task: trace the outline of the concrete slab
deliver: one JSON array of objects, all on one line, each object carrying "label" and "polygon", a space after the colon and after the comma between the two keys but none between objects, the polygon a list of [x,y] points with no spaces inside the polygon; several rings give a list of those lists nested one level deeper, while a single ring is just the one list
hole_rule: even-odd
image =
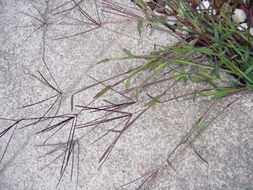
[{"label": "concrete slab", "polygon": [[[45,76],[50,83],[55,84],[42,60],[43,56],[61,91],[70,93],[64,94],[60,111],[61,114],[72,113],[70,109],[70,94],[75,90],[94,83],[90,76],[102,80],[138,65],[140,61],[115,61],[99,65],[95,64],[102,58],[123,56],[122,48],[126,48],[135,53],[147,52],[152,49],[154,43],[171,44],[175,43],[176,39],[169,35],[156,31],[149,37],[149,30],[140,36],[137,31],[136,22],[123,22],[124,18],[103,12],[102,1],[98,1],[100,17],[104,22],[121,20],[121,23],[111,23],[89,33],[65,39],[55,39],[79,33],[91,28],[74,19],[86,21],[78,10],[73,10],[68,17],[61,21],[66,25],[60,24],[62,14],[52,15],[58,11],[51,11],[63,2],[59,0],[53,1],[42,0],[34,1],[27,1],[1,0],[0,5],[0,38],[1,42],[0,51],[0,117],[16,119],[44,113],[38,111],[48,103],[20,110],[19,107],[30,104],[56,94],[54,90],[50,89],[31,76],[39,76],[38,70]],[[92,145],[89,144],[99,137],[114,124],[100,126],[89,133],[90,128],[77,131],[77,138],[87,134],[80,142],[79,175],[77,185],[77,147],[75,151],[75,160],[72,180],[70,180],[71,172],[71,163],[67,168],[65,173],[58,186],[62,161],[60,159],[45,169],[40,170],[55,158],[58,154],[40,157],[50,151],[52,147],[37,147],[51,134],[36,135],[37,132],[45,127],[46,122],[19,130],[22,124],[18,126],[4,158],[0,166],[0,190],[17,190],[67,189],[74,188],[87,190],[114,189],[125,183],[135,179],[165,163],[168,154],[207,108],[207,105],[192,101],[178,103],[172,102],[155,108],[146,113],[123,135],[102,168],[98,170],[99,165],[98,160],[116,135],[111,134]],[[253,149],[253,116],[253,94],[232,105],[229,111],[215,121],[209,129],[196,141],[195,145],[202,156],[208,160],[209,164],[204,163],[190,148],[173,162],[176,172],[167,166],[161,173],[153,189],[158,190],[166,189],[191,190],[236,189],[240,190],[253,189],[253,161],[252,157]],[[99,90],[100,86],[79,94],[75,98],[75,104],[88,103]],[[49,143],[65,142],[68,137],[69,128],[65,128],[50,139]],[[80,6],[97,19],[94,1],[85,0]],[[0,139],[0,151],[2,156],[11,131],[7,135]],[[94,119],[98,116],[87,113],[78,119],[79,123]],[[1,131],[13,122],[1,121],[0,127]],[[105,97],[120,102],[120,96],[111,94]],[[165,87],[159,85],[149,91],[155,93]],[[128,0],[117,0],[116,2],[131,6]],[[120,189],[136,189],[137,183]],[[33,33],[40,25],[44,18],[49,25],[44,25]],[[140,105],[131,109],[137,109]],[[143,77],[145,73],[138,77]],[[71,5],[67,4],[65,8]]]}]

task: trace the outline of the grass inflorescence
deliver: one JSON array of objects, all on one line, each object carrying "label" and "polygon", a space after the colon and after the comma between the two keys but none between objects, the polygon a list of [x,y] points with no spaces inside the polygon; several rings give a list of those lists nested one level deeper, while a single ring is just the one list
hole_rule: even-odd
[{"label": "grass inflorescence", "polygon": [[[51,79],[47,79],[39,70],[37,75],[32,76],[56,93],[53,96],[22,107],[22,109],[47,103],[47,106],[43,107],[34,114],[20,119],[0,118],[12,124],[0,132],[0,138],[10,132],[10,136],[0,160],[1,163],[13,136],[17,132],[17,128],[22,129],[42,123],[45,127],[38,131],[36,135],[49,134],[41,146],[53,148],[43,156],[54,156],[53,160],[42,169],[61,159],[60,182],[69,165],[71,169],[71,180],[74,174],[74,164],[76,164],[76,182],[78,182],[80,145],[81,140],[85,137],[86,133],[81,132],[88,128],[92,131],[101,124],[112,123],[114,125],[98,138],[94,140],[91,144],[95,143],[109,134],[115,134],[115,137],[99,159],[100,168],[108,158],[121,136],[146,112],[157,105],[172,101],[198,100],[209,105],[206,111],[196,122],[168,155],[165,164],[147,173],[135,180],[119,187],[120,188],[137,181],[142,180],[140,185],[135,189],[150,189],[157,180],[162,170],[168,166],[175,170],[172,161],[188,147],[192,148],[198,157],[208,164],[208,161],[200,155],[194,145],[194,141],[207,129],[218,116],[227,111],[230,106],[253,91],[253,41],[251,31],[253,24],[253,7],[251,2],[245,1],[210,1],[207,7],[204,2],[196,0],[183,1],[179,0],[155,0],[147,2],[140,0],[134,0],[136,12],[144,12],[145,17],[132,12],[133,7],[126,7],[122,4],[113,1],[103,0],[102,4],[104,12],[122,17],[128,22],[132,20],[137,22],[137,30],[141,34],[146,26],[175,36],[178,40],[176,44],[169,46],[157,44],[155,50],[147,54],[141,55],[136,55],[127,49],[123,49],[125,57],[104,58],[98,62],[98,66],[112,60],[120,61],[133,59],[144,61],[142,65],[101,81],[93,78],[94,84],[69,92],[63,92],[51,73],[45,57],[44,48],[42,59]],[[60,40],[78,36],[98,29],[111,30],[105,26],[111,22],[103,22],[99,14],[97,1],[94,1],[96,17],[92,17],[81,6],[83,2],[71,0],[48,11],[47,14],[56,15],[61,15],[60,23],[49,22],[45,16],[37,9],[40,19],[24,12],[20,13],[33,18],[41,24],[27,37],[25,41],[41,28],[53,25],[72,25],[63,21],[67,18],[74,21],[81,21],[69,16],[70,11],[78,10],[86,21],[79,22],[89,28],[82,32],[54,38]],[[83,92],[100,85],[104,87],[86,104],[79,104],[75,102],[75,97]],[[137,96],[146,89],[158,84],[167,83],[168,84],[162,92],[154,95],[146,93],[144,98],[138,99]],[[247,18],[245,22],[249,28],[243,28],[241,24],[233,21],[233,11],[239,8],[245,11]],[[121,99],[120,103],[112,102],[104,98],[100,106],[94,103],[109,92],[117,94]],[[49,141],[62,130],[68,131],[66,141],[55,143]],[[71,114],[61,114],[61,105],[66,97],[70,99]],[[85,122],[78,119],[87,113],[103,113],[95,119]],[[195,88],[188,90],[179,89],[180,93],[171,93],[171,89],[177,88],[181,84],[188,85],[197,84]],[[134,78],[144,72],[149,74],[138,84],[134,82]],[[131,109],[136,105],[141,105],[140,109]]]}]

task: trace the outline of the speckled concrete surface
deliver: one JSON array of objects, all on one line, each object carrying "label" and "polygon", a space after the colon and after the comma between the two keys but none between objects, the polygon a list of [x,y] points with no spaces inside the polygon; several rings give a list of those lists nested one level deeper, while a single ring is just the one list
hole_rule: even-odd
[{"label": "speckled concrete surface", "polygon": [[[92,32],[66,39],[56,40],[55,39],[83,31],[88,26],[80,25],[60,25],[59,22],[62,15],[53,15],[51,11],[63,2],[59,0],[50,1],[0,0],[0,9],[0,117],[16,119],[28,116],[41,109],[40,105],[20,110],[20,107],[43,99],[51,96],[56,93],[31,76],[38,75],[38,70],[53,83],[42,60],[43,55],[50,70],[63,92],[70,92],[95,82],[88,76],[92,76],[101,80],[130,68],[139,63],[135,61],[126,61],[106,63],[98,66],[96,63],[103,58],[123,56],[122,48],[127,48],[136,53],[142,53],[152,49],[154,43],[173,44],[176,40],[171,36],[157,32],[149,36],[147,31],[139,37],[135,22],[113,23]],[[61,159],[41,171],[43,167],[55,158],[57,154],[41,157],[51,149],[49,147],[38,147],[49,135],[35,135],[46,123],[21,129],[17,128],[6,154],[0,166],[0,190],[38,190],[71,189],[75,188],[85,190],[115,189],[121,185],[137,178],[149,171],[165,163],[168,154],[207,108],[207,106],[197,102],[189,101],[180,103],[168,103],[150,110],[143,116],[121,137],[109,158],[100,170],[98,161],[101,156],[113,139],[113,134],[92,145],[89,144],[105,132],[108,126],[102,126],[89,133],[89,129],[82,131],[80,135],[87,134],[80,143],[79,171],[78,184],[76,182],[77,171],[76,166],[77,157],[75,157],[75,166],[72,180],[70,180],[71,168],[67,168],[61,182],[57,185],[60,175]],[[153,189],[158,190],[219,190],[223,189],[232,190],[248,190],[253,189],[253,94],[235,103],[230,110],[215,121],[212,125],[195,143],[197,149],[209,164],[204,162],[189,148],[173,162],[176,172],[169,167],[164,168]],[[75,103],[89,102],[100,88],[94,88],[75,97]],[[125,19],[121,17],[116,17],[102,11],[101,3],[97,3],[102,21],[113,21]],[[87,0],[80,5],[96,18],[95,5],[93,1]],[[71,113],[70,106],[70,97],[66,96],[62,102],[60,113]],[[53,138],[51,142],[65,142],[68,132],[63,130]],[[0,141],[0,148],[1,156],[12,131],[9,131]],[[26,39],[39,26],[40,21],[22,13],[28,13],[42,21],[44,16],[49,25],[44,25]],[[71,17],[85,21],[77,10],[70,13]],[[1,131],[12,123],[2,120],[0,127]],[[91,114],[82,117],[83,121],[94,118]],[[121,189],[136,189],[137,183]],[[117,2],[130,4],[127,0],[117,0]],[[67,19],[63,21],[73,23],[73,20]],[[116,95],[115,100],[120,99]]]}]

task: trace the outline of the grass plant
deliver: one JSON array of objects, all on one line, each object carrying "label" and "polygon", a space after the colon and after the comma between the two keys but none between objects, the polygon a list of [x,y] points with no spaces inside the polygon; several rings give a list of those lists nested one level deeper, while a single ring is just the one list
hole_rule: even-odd
[{"label": "grass plant", "polygon": [[[146,16],[141,16],[133,12],[131,7],[127,7],[114,1],[103,0],[102,5],[107,13],[129,19],[137,23],[137,30],[141,33],[145,30],[145,26],[173,35],[179,40],[173,46],[157,45],[154,51],[143,55],[136,55],[128,49],[124,49],[125,57],[106,58],[98,61],[98,65],[115,60],[121,61],[133,59],[145,61],[142,65],[115,76],[110,77],[102,81],[94,79],[94,84],[69,92],[62,92],[59,86],[51,73],[43,53],[42,60],[51,76],[48,80],[40,70],[35,78],[56,93],[51,97],[22,107],[22,109],[47,103],[48,106],[41,108],[39,116],[31,116],[19,119],[1,118],[13,123],[0,132],[0,137],[12,132],[1,157],[0,164],[3,159],[13,135],[16,131],[17,127],[24,128],[42,123],[45,127],[37,132],[38,135],[45,134],[50,134],[41,146],[53,147],[45,156],[55,155],[54,159],[45,168],[60,159],[62,163],[59,182],[60,182],[68,166],[71,166],[71,179],[74,171],[74,163],[76,163],[76,180],[78,184],[79,163],[79,144],[85,135],[77,136],[78,131],[89,128],[92,130],[101,124],[114,122],[113,126],[92,143],[95,143],[109,134],[115,134],[115,138],[102,155],[99,161],[102,166],[108,158],[119,139],[140,117],[157,105],[172,101],[198,100],[210,106],[178,143],[172,152],[168,153],[167,163],[147,173],[135,180],[119,187],[119,189],[137,181],[142,180],[140,184],[136,189],[150,189],[157,180],[163,169],[170,167],[175,170],[173,160],[187,148],[191,148],[205,163],[209,162],[200,155],[194,146],[194,142],[222,113],[227,112],[231,105],[253,92],[253,39],[249,29],[253,27],[253,7],[251,2],[239,1],[210,1],[210,6],[205,8],[202,1],[194,0],[183,1],[179,0],[155,0],[148,3],[141,0],[134,0],[136,10],[143,11]],[[78,10],[86,20],[81,23],[91,27],[82,32],[54,39],[59,40],[85,34],[98,29],[111,30],[105,26],[110,23],[103,23],[99,15],[97,1],[94,1],[98,18],[91,17],[82,7],[83,0],[78,2],[71,0],[49,11],[48,14],[57,15],[62,15],[60,24],[71,25],[63,22],[66,17],[76,21],[76,19],[69,16],[70,11]],[[98,85],[104,86],[94,97],[90,102],[84,105],[80,105],[75,102],[75,96]],[[239,29],[241,23],[235,23],[232,18],[233,10],[241,6],[247,13],[247,20],[248,28]],[[158,84],[170,83],[164,91],[155,95],[146,93],[146,98],[138,100],[134,97],[144,90]],[[100,107],[92,104],[108,93],[115,93],[121,97],[121,103],[104,100]],[[29,39],[32,34],[44,26],[56,24],[48,22],[41,12],[37,10],[42,18],[37,18],[27,13],[19,12],[37,20],[40,24],[25,41]],[[50,139],[61,130],[68,130],[68,136],[66,142],[50,143]],[[66,94],[71,100],[71,114],[61,114],[61,104]],[[171,89],[181,84],[187,85],[198,84],[196,88],[185,91],[178,89],[181,95],[171,95]],[[85,112],[94,113],[104,113],[96,119],[83,123],[78,122],[78,118],[83,116]],[[140,84],[133,83],[133,78],[144,72],[149,74]],[[129,111],[135,104],[142,104],[141,109]],[[157,15],[157,9],[162,13]],[[124,89],[120,88],[123,83]],[[63,7],[72,4],[67,8]]]}]

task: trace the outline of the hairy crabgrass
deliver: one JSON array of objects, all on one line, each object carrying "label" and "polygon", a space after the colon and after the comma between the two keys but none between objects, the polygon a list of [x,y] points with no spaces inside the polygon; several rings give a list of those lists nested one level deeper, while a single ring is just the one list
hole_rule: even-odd
[{"label": "hairy crabgrass", "polygon": [[[228,110],[232,104],[252,93],[253,89],[253,40],[251,32],[253,25],[253,7],[251,2],[233,1],[206,1],[190,0],[186,1],[176,0],[156,0],[150,1],[134,0],[136,7],[126,6],[115,1],[103,0],[102,5],[104,12],[122,17],[126,19],[117,22],[136,22],[140,36],[145,28],[150,26],[151,30],[159,30],[174,36],[178,39],[176,44],[169,46],[156,44],[150,54],[136,55],[126,48],[122,51],[127,55],[123,57],[105,58],[97,62],[98,66],[114,60],[121,61],[130,59],[143,60],[143,64],[118,75],[109,77],[101,81],[93,78],[94,84],[69,92],[63,92],[50,71],[44,52],[42,58],[43,62],[50,77],[49,81],[41,71],[32,76],[56,93],[51,97],[22,107],[23,110],[28,107],[41,105],[45,103],[49,105],[40,109],[42,113],[29,116],[19,119],[0,118],[13,123],[0,132],[0,137],[11,133],[1,157],[0,162],[1,164],[13,136],[17,128],[25,128],[41,123],[46,126],[37,132],[38,135],[49,134],[41,146],[53,148],[44,156],[55,155],[54,160],[46,165],[43,169],[47,167],[56,161],[61,159],[60,182],[69,165],[71,169],[71,180],[74,174],[74,164],[76,164],[76,180],[78,184],[80,143],[85,135],[76,135],[80,130],[88,128],[92,130],[101,124],[113,122],[113,126],[98,138],[93,140],[92,145],[109,134],[114,133],[115,137],[99,159],[100,167],[104,164],[120,138],[138,119],[155,106],[171,101],[195,100],[208,104],[208,108],[168,155],[164,164],[137,179],[119,187],[120,188],[142,179],[142,183],[135,189],[151,189],[164,169],[170,167],[176,171],[172,161],[187,148],[192,148],[198,157],[208,164],[208,161],[200,155],[194,145],[194,141],[213,123],[215,119]],[[19,12],[36,20],[41,24],[26,38],[25,42],[36,32],[42,28],[52,25],[72,25],[63,21],[67,18],[75,22],[78,20],[68,15],[74,10],[78,10],[85,20],[79,23],[89,28],[81,32],[54,38],[60,40],[77,36],[100,29],[111,30],[106,25],[116,22],[103,22],[100,17],[97,0],[94,0],[96,17],[92,17],[82,6],[83,1],[71,0],[46,12],[52,15],[61,15],[60,22],[49,22],[37,8],[40,18],[21,11]],[[75,102],[75,97],[79,94],[98,85],[104,86],[93,98],[89,103],[80,105]],[[121,102],[112,102],[108,99],[103,99],[102,104],[98,106],[93,104],[106,94],[111,92],[121,97]],[[51,143],[51,138],[62,130],[68,131],[67,141],[56,143]],[[78,119],[86,113],[103,113],[93,120],[81,124]],[[146,89],[158,84],[166,84],[164,90],[155,95],[145,92]],[[61,104],[65,98],[70,98],[71,110],[69,114],[61,113]],[[196,88],[188,90],[178,88],[179,96],[175,90],[171,94],[171,89],[177,88],[180,83],[187,85],[197,84]],[[147,73],[146,77],[138,84],[134,82],[134,78],[143,72]],[[235,18],[234,13],[243,11],[245,18]],[[143,11],[145,16],[134,13],[133,8],[139,12]],[[245,22],[249,28],[241,28],[241,22]],[[144,98],[136,98],[142,92],[146,93]],[[133,108],[135,104],[142,105],[138,110]]]}]

